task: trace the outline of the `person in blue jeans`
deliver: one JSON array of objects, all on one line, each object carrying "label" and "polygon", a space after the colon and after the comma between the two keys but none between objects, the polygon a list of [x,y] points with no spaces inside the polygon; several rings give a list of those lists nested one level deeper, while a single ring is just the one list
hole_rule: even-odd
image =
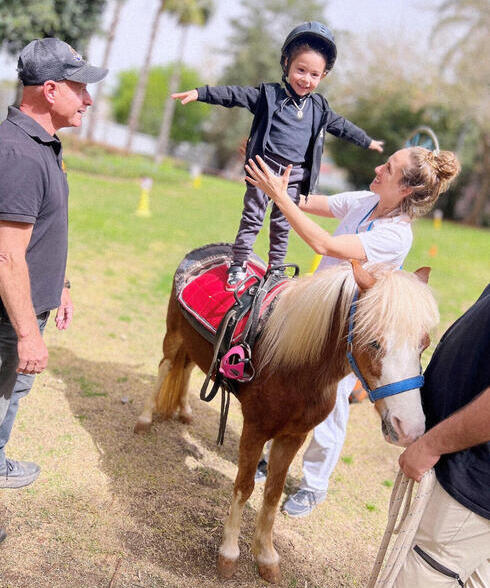
[{"label": "person in blue jeans", "polygon": [[[246,159],[260,155],[275,173],[282,175],[287,166],[291,165],[287,192],[291,200],[297,205],[301,194],[313,192],[318,182],[325,132],[349,141],[361,147],[382,151],[382,142],[371,139],[364,131],[332,110],[324,96],[314,92],[320,82],[333,67],[337,52],[334,38],[330,30],[320,22],[302,23],[291,31],[284,42],[281,53],[282,80],[284,85],[277,83],[261,83],[259,87],[221,86],[213,87],[207,86],[171,95],[175,99],[180,99],[183,104],[199,101],[231,108],[236,106],[247,108],[254,116],[246,150]],[[227,288],[232,289],[245,277],[246,263],[258,233],[262,226],[268,202],[267,196],[257,187],[248,185],[244,198],[244,206],[238,232],[232,248],[232,259],[228,274]],[[271,211],[270,228],[269,266],[281,266],[286,258],[290,225],[279,208],[274,204]]]},{"label": "person in blue jeans", "polygon": [[24,88],[20,107],[9,106],[7,119],[0,125],[0,455],[0,488],[19,488],[30,484],[39,476],[40,468],[36,463],[9,459],[5,452],[17,413],[19,402],[31,389],[35,376],[47,367],[48,353],[42,335],[51,310],[56,309],[55,322],[58,329],[66,329],[72,321],[73,307],[69,291],[70,283],[65,277],[68,231],[68,188],[60,141],[55,132],[62,127],[80,127],[83,115],[92,101],[85,85],[104,79],[108,70],[91,66],[69,45],[54,37],[31,41],[20,53],[17,70]]}]

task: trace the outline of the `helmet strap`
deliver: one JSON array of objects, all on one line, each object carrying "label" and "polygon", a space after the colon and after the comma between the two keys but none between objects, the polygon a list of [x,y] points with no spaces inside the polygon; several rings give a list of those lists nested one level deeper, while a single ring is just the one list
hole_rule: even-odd
[{"label": "helmet strap", "polygon": [[288,82],[286,73],[284,71],[282,78],[282,80],[285,86],[287,93],[296,101],[300,102],[302,101],[310,95],[310,93],[304,96],[299,96],[292,87],[289,82]]}]

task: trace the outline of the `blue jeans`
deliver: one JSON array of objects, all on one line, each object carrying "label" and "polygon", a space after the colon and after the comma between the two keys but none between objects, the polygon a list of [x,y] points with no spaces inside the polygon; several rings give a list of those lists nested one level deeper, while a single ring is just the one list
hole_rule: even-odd
[{"label": "blue jeans", "polygon": [[[0,318],[0,470],[5,464],[5,454],[4,449],[9,439],[17,412],[20,399],[28,394],[34,382],[35,375],[21,374],[16,373],[18,363],[17,344],[17,334],[8,319]],[[43,332],[49,316],[49,311],[36,316],[41,334]]]}]

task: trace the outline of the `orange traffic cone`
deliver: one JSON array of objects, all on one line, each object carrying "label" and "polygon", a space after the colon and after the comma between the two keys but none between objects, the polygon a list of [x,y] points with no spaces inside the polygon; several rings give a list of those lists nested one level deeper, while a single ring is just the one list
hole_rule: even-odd
[{"label": "orange traffic cone", "polygon": [[366,398],[367,398],[367,393],[362,386],[360,381],[361,380],[357,379],[356,383],[349,397],[349,402],[350,404],[363,402],[362,401]]}]

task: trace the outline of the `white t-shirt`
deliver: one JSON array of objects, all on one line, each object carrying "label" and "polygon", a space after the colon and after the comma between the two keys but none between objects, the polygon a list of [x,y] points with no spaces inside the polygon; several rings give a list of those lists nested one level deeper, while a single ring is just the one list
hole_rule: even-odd
[{"label": "white t-shirt", "polygon": [[[342,220],[333,234],[337,235],[348,234],[357,235],[362,242],[368,262],[384,262],[392,264],[397,267],[401,267],[412,245],[413,237],[410,219],[405,215],[400,215],[388,218],[378,218],[373,221],[366,220],[372,210],[379,201],[379,195],[369,191],[358,191],[341,193],[328,197],[329,207],[333,215]],[[344,261],[327,255],[323,257],[318,269],[321,270]]]}]

